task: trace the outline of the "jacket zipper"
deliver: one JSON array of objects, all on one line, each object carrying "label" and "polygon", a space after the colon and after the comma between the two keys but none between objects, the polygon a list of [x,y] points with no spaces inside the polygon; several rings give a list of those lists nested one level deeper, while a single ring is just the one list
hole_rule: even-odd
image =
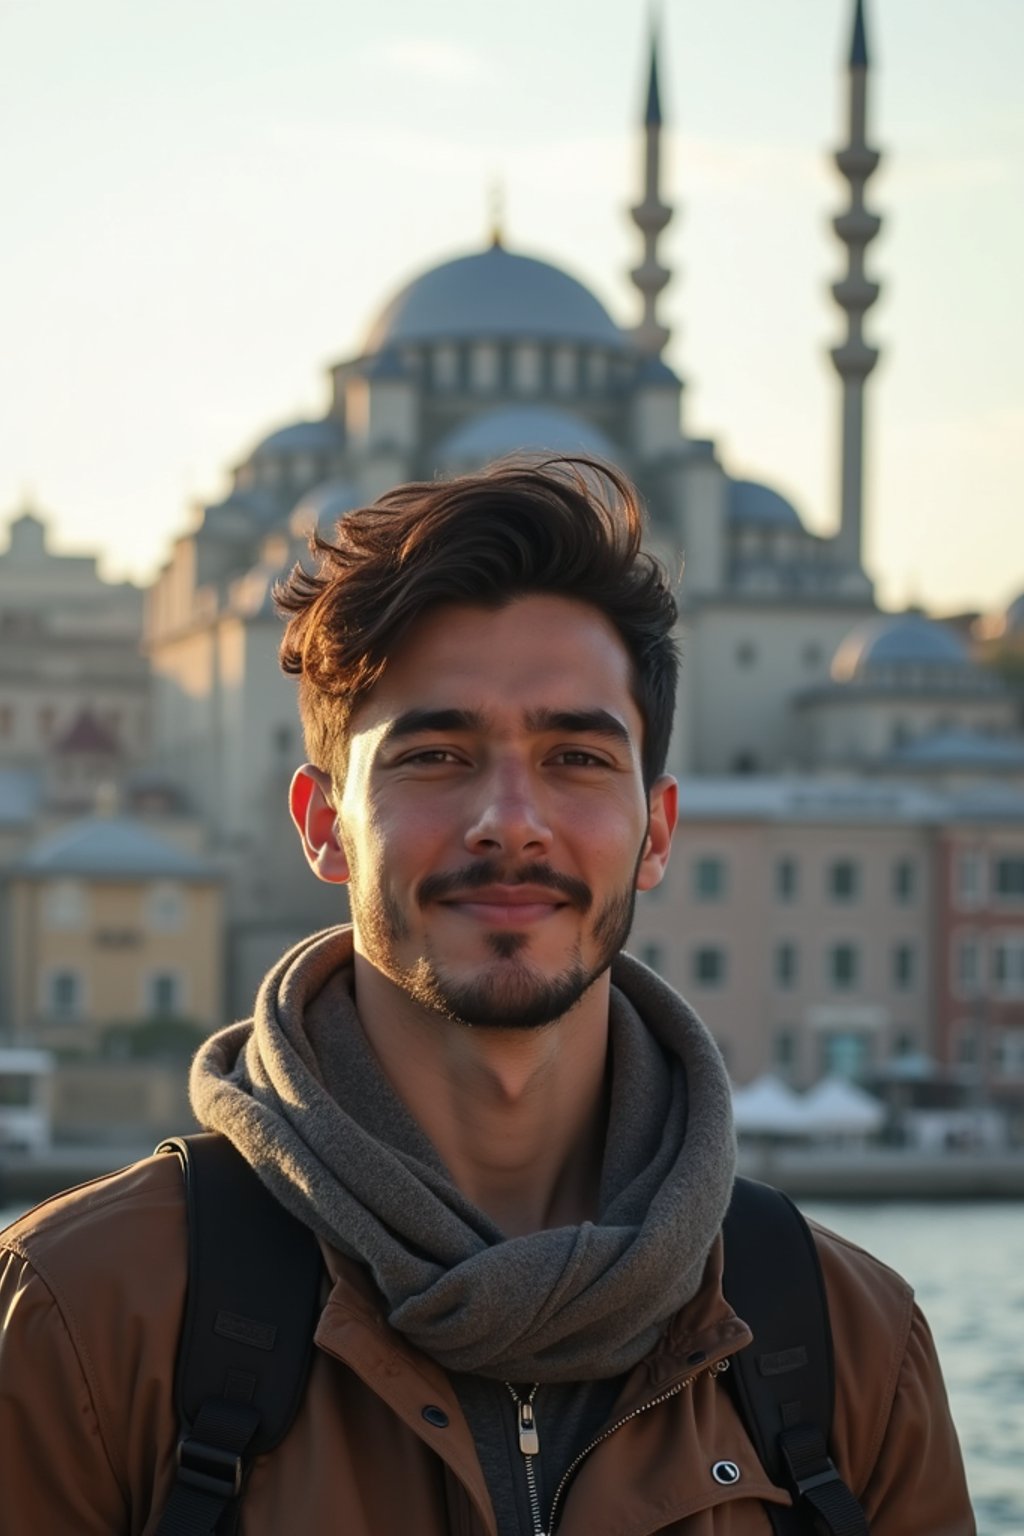
[{"label": "jacket zipper", "polygon": [[533,1405],[540,1383],[534,1383],[527,1397],[521,1397],[510,1383],[506,1382],[506,1387],[517,1407],[519,1448],[523,1456],[530,1508],[534,1527],[533,1536],[546,1536],[541,1517],[540,1502],[533,1459],[540,1451],[539,1438]]},{"label": "jacket zipper", "polygon": [[[701,1375],[708,1373],[718,1376],[728,1370],[730,1365],[729,1358],[723,1358],[682,1380],[667,1391],[643,1404],[611,1425],[585,1447],[574,1459],[563,1476],[555,1492],[546,1534],[541,1524],[536,1525],[535,1536],[553,1536],[555,1527],[558,1504],[569,1482],[581,1464],[596,1447],[619,1429],[644,1413],[689,1389]],[[528,1483],[533,1472],[528,1472]],[[536,1522],[540,1511],[534,1517]]]}]

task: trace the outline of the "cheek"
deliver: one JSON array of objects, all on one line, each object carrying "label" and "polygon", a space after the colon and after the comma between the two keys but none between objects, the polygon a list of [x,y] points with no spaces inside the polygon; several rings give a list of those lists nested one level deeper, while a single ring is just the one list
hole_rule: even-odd
[{"label": "cheek", "polygon": [[[574,862],[589,881],[616,887],[632,883],[637,864],[644,850],[648,822],[646,807],[639,812],[634,807],[618,806],[613,813],[609,806],[597,807],[577,804],[562,822],[566,847]],[[557,852],[553,861],[558,862]]]}]

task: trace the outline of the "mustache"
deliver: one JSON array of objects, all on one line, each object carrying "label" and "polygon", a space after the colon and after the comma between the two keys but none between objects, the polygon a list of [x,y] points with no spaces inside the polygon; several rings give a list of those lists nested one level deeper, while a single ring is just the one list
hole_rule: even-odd
[{"label": "mustache", "polygon": [[539,863],[526,864],[513,872],[509,872],[493,861],[483,861],[461,870],[426,876],[419,889],[418,902],[421,907],[433,901],[494,885],[533,885],[553,890],[564,896],[571,905],[581,912],[586,913],[593,904],[593,894],[585,882],[553,870],[549,866]]}]

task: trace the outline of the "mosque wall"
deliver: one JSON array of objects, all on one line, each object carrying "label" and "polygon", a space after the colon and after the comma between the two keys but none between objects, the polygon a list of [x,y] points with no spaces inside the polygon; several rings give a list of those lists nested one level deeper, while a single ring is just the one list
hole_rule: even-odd
[{"label": "mosque wall", "polygon": [[684,664],[691,668],[693,764],[696,773],[777,772],[797,767],[799,755],[792,701],[799,687],[823,680],[838,643],[865,612],[844,607],[708,601],[684,615]]}]

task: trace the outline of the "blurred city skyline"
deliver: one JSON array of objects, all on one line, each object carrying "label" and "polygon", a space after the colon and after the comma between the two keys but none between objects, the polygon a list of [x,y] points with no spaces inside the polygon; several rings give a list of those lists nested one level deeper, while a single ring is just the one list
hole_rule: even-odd
[{"label": "blurred city skyline", "polygon": [[[626,0],[520,4],[515,17],[458,0],[428,13],[404,0],[360,11],[323,0],[182,2],[172,12],[113,0],[0,0],[0,196],[8,222],[0,310],[6,343],[0,362],[0,529],[27,498],[50,519],[57,548],[102,550],[107,574],[149,580],[188,521],[190,500],[218,495],[227,469],[272,427],[326,408],[325,365],[357,351],[374,316],[404,281],[436,262],[487,243],[496,182],[508,248],[550,259],[587,283],[623,325],[639,317],[628,275],[641,247],[626,210],[641,194],[639,123],[647,63],[646,14]],[[1024,589],[1020,488],[1024,475],[1024,323],[1012,289],[1024,232],[1024,111],[1018,86],[1024,13],[1017,0],[869,0],[869,140],[884,153],[867,202],[885,221],[867,263],[883,293],[866,326],[883,359],[868,391],[866,556],[884,605],[999,608]],[[661,248],[675,275],[660,307],[673,332],[666,356],[685,380],[686,430],[715,438],[730,473],[767,480],[793,499],[811,529],[831,533],[838,516],[839,384],[826,354],[844,328],[827,286],[843,274],[845,254],[829,227],[847,192],[829,157],[844,141],[851,0],[666,1],[661,8],[661,92],[669,139],[664,194],[677,210]]]}]

